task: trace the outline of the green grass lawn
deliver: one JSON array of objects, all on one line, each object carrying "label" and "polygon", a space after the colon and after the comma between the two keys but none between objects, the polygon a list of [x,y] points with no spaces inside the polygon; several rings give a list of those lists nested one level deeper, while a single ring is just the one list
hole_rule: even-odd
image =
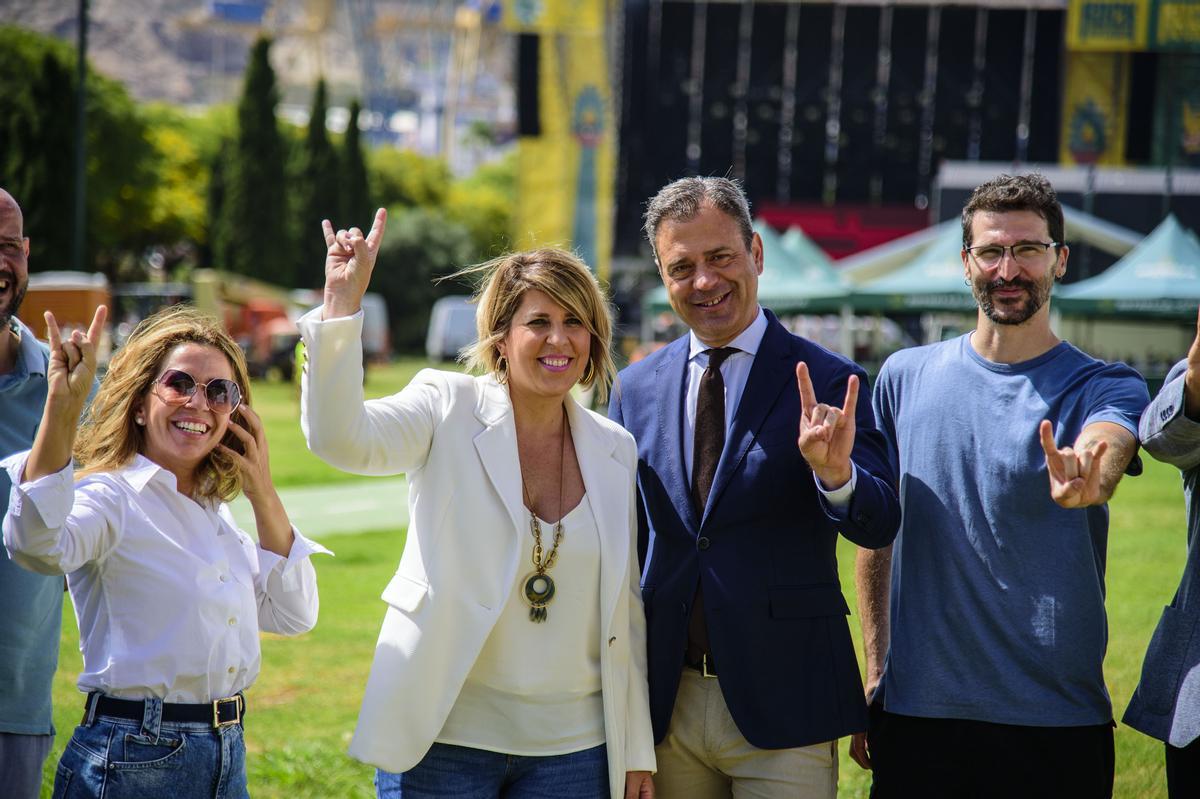
[{"label": "green grass lawn", "polygon": [[[268,437],[272,475],[279,488],[363,479],[338,470],[323,463],[307,449],[300,427],[299,386],[288,383],[256,381],[252,388],[254,409],[262,416]],[[368,398],[387,396],[402,389],[420,369],[431,365],[427,360],[416,358],[404,358],[385,365],[373,365],[368,369],[365,393]],[[456,368],[454,364],[444,364],[437,368]]]},{"label": "green grass lawn", "polygon": [[[248,694],[247,730],[251,795],[256,797],[321,798],[372,796],[371,769],[349,759],[344,752],[354,725],[384,607],[379,595],[394,570],[403,546],[403,530],[331,537],[325,541],[338,556],[316,559],[322,596],[320,622],[313,632],[295,639],[263,635],[263,673]],[[1108,551],[1108,606],[1111,638],[1105,672],[1119,719],[1138,679],[1142,656],[1163,605],[1169,602],[1179,579],[1185,552],[1184,513],[1177,471],[1148,459],[1145,476],[1124,481],[1112,506],[1112,526]],[[300,485],[344,479],[307,452],[298,429],[296,400],[291,386],[255,385],[255,404],[267,421],[274,473],[280,485]],[[1166,797],[1161,744],[1121,726],[1117,731],[1116,797]],[[54,688],[56,747],[48,761],[43,795],[48,797],[55,763],[82,711],[82,697],[73,686],[81,665],[74,614],[68,602],[64,612],[60,665]],[[413,360],[372,370],[367,385],[368,396],[386,395],[402,387],[423,362]],[[841,742],[841,797],[866,797],[870,776],[853,764]],[[839,555],[844,591],[854,608],[853,546],[842,540]],[[858,620],[851,617],[851,626],[858,645]]]}]

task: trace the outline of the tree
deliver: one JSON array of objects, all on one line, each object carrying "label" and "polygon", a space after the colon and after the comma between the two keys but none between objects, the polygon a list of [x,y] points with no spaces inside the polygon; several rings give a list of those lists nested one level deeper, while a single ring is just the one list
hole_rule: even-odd
[{"label": "tree", "polygon": [[441,207],[453,178],[449,168],[442,160],[421,155],[415,152],[387,147],[380,147],[370,151],[369,162],[375,201],[388,209],[394,206],[415,207]]},{"label": "tree", "polygon": [[342,162],[342,189],[343,193],[342,210],[347,223],[364,228],[372,221],[375,208],[372,199],[365,158],[362,146],[358,121],[361,110],[360,102],[356,98],[350,105],[348,122],[343,145]]},{"label": "tree", "polygon": [[[323,285],[326,246],[320,231],[322,219],[331,219],[336,227],[350,227],[344,222],[345,214],[341,206],[342,194],[337,155],[329,138],[326,126],[327,102],[326,84],[322,77],[316,85],[304,149],[301,183],[302,200],[300,214],[297,285],[314,288]],[[361,219],[352,223],[361,226],[365,224]]]},{"label": "tree", "polygon": [[[16,28],[0,26],[0,183],[11,191],[25,211],[25,230],[33,242],[35,257],[30,259],[34,269],[64,268],[69,265],[74,192],[75,78],[76,50],[56,39]],[[114,279],[117,264],[126,253],[138,250],[146,238],[149,198],[154,187],[155,150],[147,140],[145,122],[123,86],[89,70],[85,105],[87,145],[87,214],[85,266],[100,266]]]},{"label": "tree", "polygon": [[511,249],[513,217],[513,210],[516,205],[516,159],[511,156],[496,162],[482,165],[471,175],[454,183],[445,200],[445,209],[449,218],[462,224],[471,234],[475,250],[475,261],[497,256]]},{"label": "tree", "polygon": [[201,254],[201,262],[206,265],[227,264],[231,261],[229,237],[226,233],[227,228],[221,224],[227,199],[228,164],[234,148],[232,140],[224,139],[210,165],[210,175],[206,198],[206,206],[208,227],[205,246]]},{"label": "tree", "polygon": [[473,247],[469,232],[462,226],[448,219],[441,210],[428,208],[389,208],[388,229],[372,275],[372,289],[382,294],[387,302],[392,342],[397,351],[417,352],[422,348],[433,302],[439,297],[469,291],[468,287],[450,282],[436,283],[436,278],[445,276],[470,263]]},{"label": "tree", "polygon": [[287,221],[285,157],[286,151],[275,117],[278,94],[274,72],[269,62],[270,40],[260,37],[253,46],[237,111],[238,133],[226,185],[226,199],[218,225],[217,240],[225,242],[226,262],[216,262],[216,266],[286,286],[294,285],[295,273],[291,263],[295,250]]}]

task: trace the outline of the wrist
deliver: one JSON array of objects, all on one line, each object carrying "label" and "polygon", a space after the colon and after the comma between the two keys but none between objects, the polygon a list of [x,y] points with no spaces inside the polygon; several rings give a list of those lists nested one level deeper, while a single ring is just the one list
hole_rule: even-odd
[{"label": "wrist", "polygon": [[827,491],[834,491],[843,487],[849,482],[852,476],[852,470],[851,465],[847,464],[841,467],[829,467],[818,469],[814,469],[814,473],[824,489]]},{"label": "wrist", "polygon": [[323,303],[322,316],[322,321],[335,318],[339,318],[352,316],[358,312],[361,306],[361,300],[352,302],[348,299],[339,297],[328,292],[326,292]]},{"label": "wrist", "polygon": [[74,427],[82,412],[86,399],[80,400],[68,395],[60,395],[50,394],[46,400],[43,413],[43,421],[52,424],[67,424]]}]

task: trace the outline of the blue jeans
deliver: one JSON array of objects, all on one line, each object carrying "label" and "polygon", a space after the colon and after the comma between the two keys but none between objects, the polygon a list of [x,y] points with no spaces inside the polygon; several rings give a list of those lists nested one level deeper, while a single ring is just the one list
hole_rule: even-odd
[{"label": "blue jeans", "polygon": [[215,729],[205,723],[161,722],[161,700],[149,699],[145,701],[145,714],[141,721],[98,715],[77,727],[58,764],[53,791],[53,799],[85,799],[92,796],[110,799],[147,799],[151,797],[169,797],[173,799],[249,799],[246,782],[243,728],[238,724]]},{"label": "blue jeans", "polygon": [[511,755],[466,747],[435,743],[422,760],[410,770],[399,774],[377,769],[375,782],[378,799],[385,799],[609,799],[609,786],[606,746],[602,745],[574,753],[542,757]]}]

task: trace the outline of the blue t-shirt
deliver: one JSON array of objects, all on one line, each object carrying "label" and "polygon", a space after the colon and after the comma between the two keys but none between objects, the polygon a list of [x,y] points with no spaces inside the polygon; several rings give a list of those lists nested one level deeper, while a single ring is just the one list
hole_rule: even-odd
[{"label": "blue t-shirt", "polygon": [[1101,668],[1107,642],[1104,581],[1108,524],[1107,506],[1065,510],[1052,501],[1039,431],[1040,421],[1050,419],[1058,446],[1071,445],[1085,426],[1106,420],[1137,434],[1138,418],[1150,399],[1142,376],[1123,364],[1106,364],[1063,342],[1036,358],[1017,364],[992,363],[975,353],[968,334],[954,340],[897,352],[883,365],[872,398],[898,479],[903,520],[893,551],[890,610],[891,638],[882,684],[884,707],[891,712],[922,717],[955,718],[1028,726],[1077,726],[1107,723],[1113,715]]},{"label": "blue t-shirt", "polygon": [[[51,685],[58,658],[64,587],[64,577],[39,575],[17,565],[4,553],[0,553],[0,732],[24,734],[49,734],[53,732],[51,708]],[[27,327],[20,326],[21,343],[14,370],[0,376],[0,458],[30,448],[40,421],[47,392],[46,369],[48,351]],[[0,469],[0,516],[7,511],[11,486],[7,473]],[[0,335],[10,335],[9,330],[0,330]]]}]

